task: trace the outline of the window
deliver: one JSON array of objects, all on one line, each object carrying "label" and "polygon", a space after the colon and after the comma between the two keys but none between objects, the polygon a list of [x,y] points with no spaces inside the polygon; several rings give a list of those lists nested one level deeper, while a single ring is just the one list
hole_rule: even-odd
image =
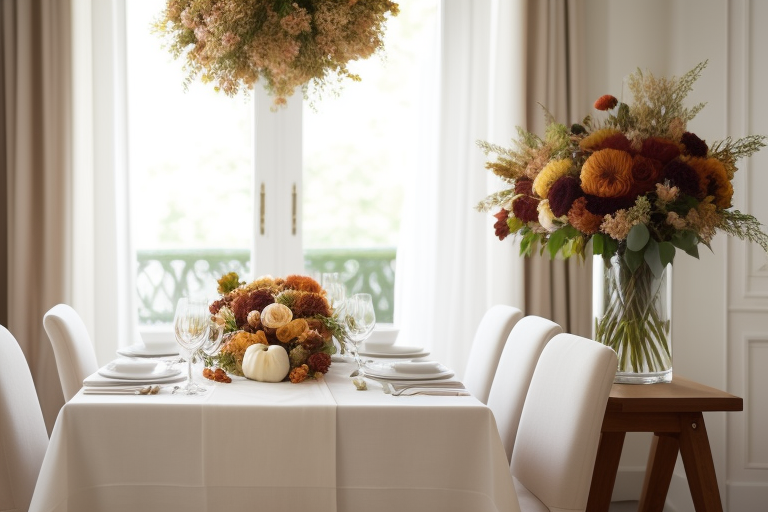
[{"label": "window", "polygon": [[290,99],[288,108],[275,113],[269,110],[270,101],[260,88],[250,96],[231,98],[215,92],[210,84],[192,82],[184,93],[182,63],[173,59],[149,28],[166,3],[162,0],[126,2],[127,50],[128,139],[133,243],[138,255],[137,278],[140,323],[146,325],[170,322],[177,298],[188,292],[215,295],[216,279],[223,273],[234,270],[247,280],[263,274],[340,272],[350,291],[371,291],[377,299],[379,321],[392,322],[395,259],[403,192],[408,173],[416,161],[415,117],[419,111],[420,79],[437,21],[437,0],[425,0],[402,3],[400,16],[389,20],[384,54],[352,65],[363,78],[362,83],[344,83],[340,95],[302,104],[298,95]]}]

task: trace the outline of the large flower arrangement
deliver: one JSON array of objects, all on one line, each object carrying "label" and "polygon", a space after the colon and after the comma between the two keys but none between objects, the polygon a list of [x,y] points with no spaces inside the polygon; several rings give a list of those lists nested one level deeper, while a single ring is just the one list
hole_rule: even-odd
[{"label": "large flower arrangement", "polygon": [[544,139],[518,127],[520,137],[513,149],[479,141],[478,145],[488,153],[496,153],[499,157],[485,166],[511,186],[489,196],[476,207],[483,212],[497,207],[495,233],[502,240],[511,233],[521,236],[520,254],[531,255],[538,246],[552,256],[584,256],[587,243],[591,241],[594,254],[608,258],[619,252],[632,268],[645,261],[657,271],[673,261],[676,247],[698,258],[697,243],[709,244],[717,230],[755,242],[768,252],[768,237],[754,217],[732,209],[733,179],[738,159],[749,156],[765,145],[763,136],[748,136],[734,141],[730,138],[708,145],[694,133],[686,131],[686,125],[705,105],[685,108],[683,102],[705,65],[706,61],[679,78],[660,79],[639,70],[629,77],[628,86],[634,97],[634,104],[621,103],[614,96],[606,95],[595,101],[595,109],[606,112],[603,121],[589,117],[569,127],[554,120],[550,114]]},{"label": "large flower arrangement", "polygon": [[603,118],[588,118],[569,127],[548,116],[544,138],[519,128],[519,138],[512,149],[480,141],[480,147],[498,157],[486,165],[510,187],[489,196],[476,207],[482,211],[496,210],[495,234],[502,240],[510,234],[519,235],[521,255],[546,252],[552,257],[584,256],[590,241],[594,255],[602,255],[605,262],[605,310],[596,317],[594,339],[615,349],[619,356],[618,382],[663,382],[671,379],[670,319],[664,304],[665,269],[671,264],[678,249],[698,258],[698,243],[708,246],[718,231],[757,243],[768,252],[768,237],[754,217],[732,209],[733,185],[737,159],[750,156],[766,144],[764,136],[749,136],[736,140],[729,138],[709,145],[686,126],[703,107],[703,103],[687,109],[682,103],[707,63],[701,63],[680,78],[660,79],[639,70],[629,77],[628,85],[635,101],[629,105],[608,94],[599,98],[594,105]]},{"label": "large flower arrangement", "polygon": [[309,276],[290,275],[285,278],[261,277],[250,283],[241,282],[236,272],[224,275],[218,282],[221,296],[209,306],[215,320],[224,326],[224,340],[218,353],[205,359],[206,367],[216,367],[229,374],[243,376],[243,358],[247,348],[256,343],[282,346],[288,354],[290,362],[289,381],[296,383],[325,374],[331,365],[331,354],[336,353],[332,338],[345,339],[343,328],[337,320],[320,284]]},{"label": "large flower arrangement", "polygon": [[387,15],[398,15],[398,4],[387,0],[251,0],[168,0],[165,10],[156,24],[156,30],[167,38],[169,48],[175,58],[185,55],[189,81],[198,76],[205,82],[215,82],[217,89],[234,96],[241,88],[250,88],[261,78],[267,92],[275,97],[275,105],[282,105],[298,86],[306,93],[309,82],[318,89],[336,85],[345,77],[359,82],[360,77],[350,72],[347,66],[349,61],[368,58],[383,47],[383,33]]}]

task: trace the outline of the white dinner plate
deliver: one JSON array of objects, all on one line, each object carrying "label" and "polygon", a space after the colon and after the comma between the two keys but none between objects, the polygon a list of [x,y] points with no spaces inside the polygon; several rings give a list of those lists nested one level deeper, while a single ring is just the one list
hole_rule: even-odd
[{"label": "white dinner plate", "polygon": [[427,356],[430,352],[425,350],[421,347],[395,345],[387,347],[379,345],[372,347],[366,347],[364,343],[360,348],[359,352],[360,356],[378,358],[390,358],[405,359],[418,358]]},{"label": "white dinner plate", "polygon": [[160,357],[175,356],[179,355],[179,346],[165,345],[149,348],[140,343],[137,343],[128,347],[117,350],[117,354],[126,357]]},{"label": "white dinner plate", "polygon": [[114,379],[127,380],[152,380],[169,378],[180,374],[181,370],[170,367],[163,363],[158,363],[147,371],[129,370],[123,368],[126,368],[113,362],[98,370],[98,372],[101,376]]},{"label": "white dinner plate", "polygon": [[87,387],[108,387],[134,385],[157,385],[181,382],[187,379],[183,371],[166,377],[146,379],[142,380],[129,378],[109,378],[104,376],[98,371],[92,375],[83,380],[83,385]]},{"label": "white dinner plate", "polygon": [[[454,376],[454,372],[450,369],[439,363],[434,363],[433,370],[420,372],[410,368],[401,370],[396,369],[397,363],[387,365],[368,365],[364,368],[363,372],[365,376],[375,379],[394,380],[404,381],[405,380],[430,380],[443,379]],[[412,363],[415,365],[420,363]]]}]

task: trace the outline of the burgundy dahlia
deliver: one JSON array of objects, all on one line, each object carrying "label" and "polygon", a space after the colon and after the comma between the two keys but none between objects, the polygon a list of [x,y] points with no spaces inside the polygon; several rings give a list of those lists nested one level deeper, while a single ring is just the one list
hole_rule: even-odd
[{"label": "burgundy dahlia", "polygon": [[708,152],[708,148],[706,143],[696,135],[690,132],[686,132],[682,135],[681,142],[685,147],[688,154],[692,156],[702,157],[706,157]]},{"label": "burgundy dahlia", "polygon": [[670,181],[671,185],[678,187],[681,193],[702,199],[700,192],[698,175],[694,169],[685,163],[678,160],[674,160],[666,165],[663,170],[664,177]]},{"label": "burgundy dahlia", "polygon": [[548,194],[550,208],[555,216],[559,217],[567,214],[575,200],[584,195],[580,185],[579,179],[573,176],[563,176],[554,183],[551,187]]}]

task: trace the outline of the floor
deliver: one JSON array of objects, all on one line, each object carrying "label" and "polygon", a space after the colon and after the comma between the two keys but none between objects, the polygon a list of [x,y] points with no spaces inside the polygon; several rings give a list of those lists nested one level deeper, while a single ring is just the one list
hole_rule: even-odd
[{"label": "floor", "polygon": [[636,501],[621,501],[619,502],[611,502],[609,512],[637,512],[637,508],[640,502]]},{"label": "floor", "polygon": [[[638,501],[621,501],[617,502],[611,502],[609,509],[609,512],[637,512],[637,510],[639,503]],[[667,512],[673,510],[665,505],[664,511]]]}]

